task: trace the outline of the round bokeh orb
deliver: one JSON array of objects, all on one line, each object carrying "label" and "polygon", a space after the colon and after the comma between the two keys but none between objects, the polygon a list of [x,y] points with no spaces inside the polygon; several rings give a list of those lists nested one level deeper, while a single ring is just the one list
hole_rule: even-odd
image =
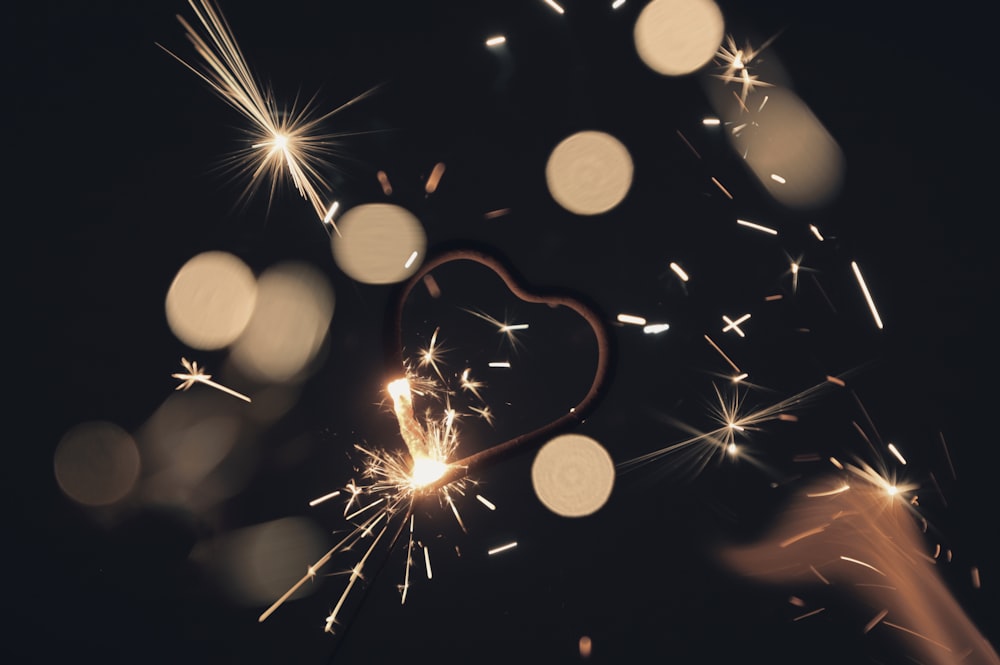
[{"label": "round bokeh orb", "polygon": [[553,149],[546,166],[546,182],[553,199],[566,210],[579,215],[597,215],[611,210],[623,200],[631,187],[634,169],[631,156],[623,144],[613,136],[599,131],[583,131],[566,137]]},{"label": "round bokeh orb", "polygon": [[185,263],[177,273],[167,292],[165,307],[168,324],[175,336],[182,342],[193,349],[214,350],[228,346],[243,332],[254,310],[257,289],[256,280],[250,268],[238,257],[223,251],[210,251],[196,255]]},{"label": "round bokeh orb", "polygon": [[79,424],[66,432],[57,445],[54,455],[54,471],[58,485],[67,496],[81,504],[94,507],[112,505],[130,493],[139,477],[141,464],[138,448],[132,436],[117,424],[104,421],[93,421]]},{"label": "round bokeh orb", "polygon": [[533,463],[531,472],[533,487],[540,501],[551,511],[564,517],[583,517],[594,513],[604,505],[610,496],[615,481],[615,468],[613,460],[603,446],[590,437],[577,434],[566,434],[552,439],[539,450]]},{"label": "round bokeh orb", "polygon": [[406,209],[392,204],[375,203],[360,205],[347,210],[337,223],[338,233],[332,237],[332,249],[335,262],[349,276],[359,282],[370,284],[390,284],[405,280],[417,270],[423,261],[426,248],[426,234],[420,221]]},{"label": "round bokeh orb", "polygon": [[721,10],[713,0],[652,0],[640,13],[634,28],[634,40],[638,55],[646,65],[659,74],[670,76],[681,76],[697,71],[710,62],[717,52],[724,36],[725,23]]}]

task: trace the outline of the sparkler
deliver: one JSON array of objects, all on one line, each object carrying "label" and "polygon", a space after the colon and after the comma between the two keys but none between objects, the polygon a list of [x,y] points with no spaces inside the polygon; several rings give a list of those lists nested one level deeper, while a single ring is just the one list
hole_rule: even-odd
[{"label": "sparkler", "polygon": [[[387,533],[391,533],[387,550],[391,553],[406,524],[410,526],[403,583],[400,588],[401,602],[405,602],[411,581],[415,502],[423,497],[434,496],[451,511],[464,532],[465,528],[454,495],[464,495],[470,473],[514,452],[539,444],[557,432],[579,423],[593,409],[605,386],[610,360],[610,347],[602,319],[580,300],[568,297],[539,295],[526,290],[497,258],[472,250],[455,250],[428,260],[404,285],[396,302],[392,356],[394,366],[404,370],[404,375],[391,380],[386,387],[407,453],[391,452],[357,446],[365,460],[363,473],[366,483],[348,486],[347,519],[363,518],[350,533],[307,569],[305,575],[262,614],[258,620],[264,621],[338,554],[370,540],[360,559],[350,570],[348,582],[337,603],[325,621],[325,631],[333,632],[349,595],[363,576],[365,565]],[[514,295],[527,302],[570,308],[591,325],[597,344],[597,365],[592,385],[582,400],[566,414],[535,430],[458,460],[454,457],[459,444],[455,410],[448,408],[441,419],[423,423],[415,416],[411,380],[417,380],[402,357],[402,312],[410,294],[434,269],[451,262],[463,260],[483,264],[500,277]],[[481,400],[481,383],[473,380],[467,368],[460,377],[461,387]],[[435,357],[437,328],[429,347],[421,352],[421,360]],[[472,410],[491,423],[493,417],[488,407]],[[431,576],[429,550],[424,546],[424,559],[428,580]],[[477,499],[491,511],[496,507],[478,494]],[[515,547],[515,542],[491,551],[490,555]],[[440,379],[445,377],[432,360],[427,360]],[[493,322],[489,317],[472,312],[481,318]],[[332,492],[316,502],[332,497]]]},{"label": "sparkler", "polygon": [[757,74],[751,74],[749,69],[752,62],[776,39],[777,35],[767,40],[759,49],[755,49],[747,42],[743,49],[737,47],[735,39],[731,35],[727,35],[724,44],[720,46],[716,56],[717,63],[723,69],[722,73],[713,75],[717,78],[727,82],[741,83],[741,90],[739,98],[744,108],[749,94],[757,87],[770,87],[771,84],[760,80]]},{"label": "sparkler", "polygon": [[262,87],[250,68],[226,20],[219,9],[209,0],[188,0],[201,31],[181,16],[177,18],[202,61],[200,67],[191,64],[162,45],[159,46],[204,81],[226,103],[250,122],[251,145],[236,153],[232,161],[240,174],[250,179],[245,194],[250,195],[266,184],[272,200],[281,181],[289,179],[298,192],[313,208],[320,221],[336,230],[332,217],[338,205],[336,201],[328,201],[329,191],[321,172],[329,166],[329,159],[335,152],[335,139],[344,135],[323,133],[320,127],[328,118],[370,95],[371,90],[324,114],[315,114],[311,101],[300,107],[281,108],[268,88]]}]

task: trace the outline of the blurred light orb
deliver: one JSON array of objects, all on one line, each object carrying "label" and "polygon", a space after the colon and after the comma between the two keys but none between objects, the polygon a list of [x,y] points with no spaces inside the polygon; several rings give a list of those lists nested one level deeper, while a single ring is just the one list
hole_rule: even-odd
[{"label": "blurred light orb", "polygon": [[244,331],[253,311],[256,298],[256,280],[250,268],[236,256],[219,250],[199,254],[187,261],[177,273],[167,292],[165,306],[168,325],[178,339],[192,349],[215,350],[228,346]]},{"label": "blurred light orb", "polygon": [[634,28],[634,41],[639,56],[646,65],[659,74],[670,76],[681,76],[697,71],[710,62],[717,52],[723,40],[725,23],[721,10],[713,0],[652,0],[641,11]]},{"label": "blurred light orb", "polygon": [[356,206],[347,211],[336,223],[340,234],[332,237],[332,249],[335,262],[345,273],[356,281],[368,284],[390,284],[405,280],[419,268],[423,261],[426,248],[426,234],[419,220],[411,213],[402,207],[390,204],[376,203]]},{"label": "blurred light orb", "polygon": [[840,191],[844,169],[844,157],[839,145],[805,102],[788,88],[776,87],[768,90],[768,104],[756,119],[756,132],[746,132],[729,138],[735,151],[745,157],[745,162],[760,183],[775,200],[788,207],[801,209],[819,206],[828,202]]},{"label": "blurred light orb", "polygon": [[231,359],[243,371],[258,380],[278,383],[292,380],[302,372],[319,351],[326,337],[334,309],[334,293],[325,276],[308,264],[297,262],[286,262],[269,268],[259,276],[256,305],[245,331],[233,345]]},{"label": "blurred light orb", "polygon": [[118,425],[103,421],[93,421],[77,425],[64,434],[57,446],[54,455],[54,470],[58,485],[69,498],[81,504],[94,507],[111,505],[119,501],[131,492],[139,476],[141,464],[137,446],[132,436]]},{"label": "blurred light orb", "polygon": [[539,450],[533,463],[531,472],[533,487],[540,501],[552,512],[565,517],[582,517],[594,513],[604,505],[610,496],[615,479],[615,468],[613,460],[603,446],[591,438],[577,434],[565,434],[552,439]]},{"label": "blurred light orb", "polygon": [[[242,528],[226,534],[216,541],[199,547],[196,558],[209,557],[209,562],[219,573],[234,598],[248,605],[269,604],[297,582],[305,571],[305,566],[320,559],[329,547],[323,530],[306,518],[284,518],[273,521]],[[310,594],[321,586],[318,579],[316,584],[304,585],[292,598],[299,598]]]},{"label": "blurred light orb", "polygon": [[620,141],[607,133],[596,131],[583,131],[566,137],[553,149],[546,166],[546,180],[549,191],[555,201],[566,210],[579,215],[597,215],[608,211],[617,206],[625,198],[632,184],[634,169],[632,159],[628,151]]}]

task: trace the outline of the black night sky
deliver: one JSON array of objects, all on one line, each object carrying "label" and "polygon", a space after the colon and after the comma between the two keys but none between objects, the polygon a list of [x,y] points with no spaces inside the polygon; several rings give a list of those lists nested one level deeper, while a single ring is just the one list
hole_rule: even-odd
[{"label": "black night sky", "polygon": [[[610,382],[595,410],[574,431],[599,441],[618,465],[649,453],[714,427],[709,409],[733,372],[706,334],[749,376],[743,404],[763,407],[824,383],[817,398],[795,410],[796,422],[770,421],[738,438],[744,457],[714,456],[702,469],[689,449],[618,474],[609,502],[587,518],[560,518],[540,503],[531,484],[534,448],[482,469],[459,504],[466,532],[434,497],[418,502],[412,585],[401,606],[406,533],[391,551],[375,550],[333,636],[322,631],[348,577],[323,574],[262,624],[256,619],[271,601],[248,597],[248,576],[232,563],[262,525],[303,525],[329,548],[346,525],[341,498],[311,509],[307,502],[359,478],[356,444],[393,449],[403,446],[383,388],[395,371],[388,323],[400,286],[361,284],[334,262],[328,232],[290,185],[249,197],[224,160],[247,143],[244,120],[163,49],[198,62],[175,15],[195,20],[186,1],[47,3],[42,58],[20,62],[42,85],[19,107],[45,126],[43,170],[28,241],[10,288],[29,298],[28,375],[7,381],[18,426],[7,439],[8,513],[14,515],[7,584],[17,662],[172,663],[715,663],[930,663],[926,641],[883,625],[864,631],[879,610],[843,585],[769,585],[740,576],[721,561],[719,551],[764,538],[795,495],[818,479],[838,476],[828,457],[885,465],[915,487],[922,553],[941,547],[934,569],[972,622],[995,644],[999,636],[993,597],[1000,579],[995,490],[994,234],[995,115],[988,20],[966,4],[718,2],[737,45],[771,43],[757,58],[806,104],[843,152],[843,180],[832,199],[791,208],[772,197],[726,138],[733,125],[707,126],[714,91],[733,97],[711,63],[698,73],[672,78],[650,70],[637,55],[633,31],[644,1],[564,0],[565,15],[540,0],[488,2],[294,1],[221,4],[251,68],[283,104],[310,102],[320,113],[373,91],[323,123],[337,138],[337,154],[324,175],[343,211],[368,203],[392,203],[413,212],[426,232],[428,253],[469,246],[499,257],[530,289],[576,295],[602,314],[613,342]],[[584,395],[594,374],[588,326],[547,307],[520,302],[481,267],[451,263],[434,272],[443,296],[433,300],[421,286],[406,304],[403,337],[408,358],[440,329],[446,377],[472,367],[496,422],[468,415],[459,422],[465,456],[558,418]],[[243,380],[222,351],[192,350],[170,332],[163,305],[171,282],[185,261],[210,249],[233,253],[258,274],[292,260],[316,270],[336,295],[329,330],[308,378],[270,392]],[[202,426],[237,421],[240,433],[197,482],[163,493],[155,461],[144,457],[135,490],[114,506],[88,509],[62,491],[53,470],[58,443],[75,425],[97,421],[115,423],[142,444],[156,415],[181,398],[198,405]],[[545,163],[560,140],[582,130],[607,131],[630,150],[635,176],[625,200],[608,213],[579,217],[559,206],[546,188]],[[249,406],[201,385],[175,393],[181,356],[196,360],[222,383],[257,393]],[[468,308],[530,324],[516,352]],[[850,267],[860,265],[886,327],[877,329]],[[671,325],[658,336],[615,321],[622,312]],[[756,89],[747,113],[766,121],[768,87]],[[276,535],[255,561],[293,556]],[[723,318],[747,314],[744,338],[723,331]],[[322,573],[344,573],[363,550],[333,560]],[[452,398],[460,412],[484,405],[461,389]],[[447,165],[436,192],[424,187],[437,163]],[[803,269],[794,292],[788,264],[801,255]],[[775,236],[740,226],[739,218],[777,229]],[[669,267],[673,260],[692,276],[685,285]],[[903,466],[885,448],[890,441],[907,457]],[[594,644],[588,660],[577,646],[584,635]],[[423,548],[433,557],[433,580],[424,571]],[[514,540],[518,547],[493,556],[488,550]],[[500,33],[507,44],[489,49],[484,40]],[[510,370],[485,367],[502,355]],[[991,663],[980,651],[963,663]]]}]

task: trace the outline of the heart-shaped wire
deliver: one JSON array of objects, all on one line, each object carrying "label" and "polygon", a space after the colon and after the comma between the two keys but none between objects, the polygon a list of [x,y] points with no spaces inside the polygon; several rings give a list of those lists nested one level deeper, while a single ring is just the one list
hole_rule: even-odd
[{"label": "heart-shaped wire", "polygon": [[524,287],[509,268],[498,258],[480,250],[465,248],[446,251],[428,258],[422,265],[404,284],[399,292],[388,322],[391,331],[388,337],[391,346],[388,352],[393,373],[397,368],[405,374],[406,365],[403,359],[402,324],[404,308],[414,288],[435,269],[447,264],[459,261],[469,261],[485,266],[498,276],[515,296],[525,302],[572,309],[591,326],[597,346],[597,362],[592,383],[587,393],[577,405],[558,418],[529,432],[522,434],[450,464],[444,474],[435,482],[426,486],[423,491],[433,491],[466,477],[473,471],[491,462],[495,462],[523,449],[538,445],[558,432],[581,423],[593,411],[607,386],[611,363],[611,349],[610,338],[600,315],[580,299],[564,295],[545,295],[533,293]]}]

